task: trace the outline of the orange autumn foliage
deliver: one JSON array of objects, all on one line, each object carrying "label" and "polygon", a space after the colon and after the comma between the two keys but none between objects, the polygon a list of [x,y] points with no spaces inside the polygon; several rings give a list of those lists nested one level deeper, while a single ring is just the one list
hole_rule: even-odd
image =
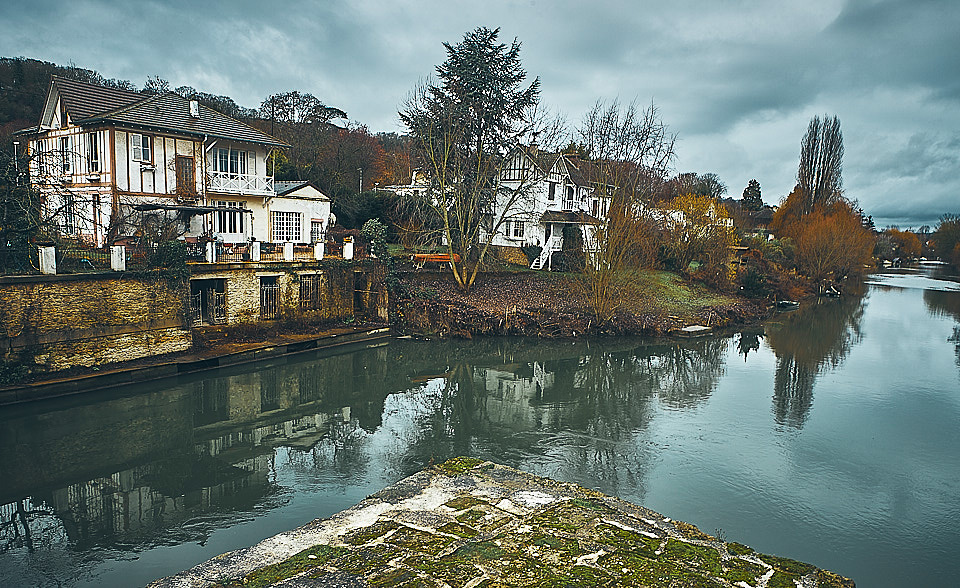
[{"label": "orange autumn foliage", "polygon": [[775,215],[771,226],[780,236],[792,238],[797,244],[797,270],[815,280],[822,280],[832,276],[836,280],[862,274],[866,266],[871,265],[875,239],[872,232],[864,227],[861,216],[848,201],[842,199],[827,205],[817,205],[809,214],[803,214],[799,193],[795,190],[785,201]]}]

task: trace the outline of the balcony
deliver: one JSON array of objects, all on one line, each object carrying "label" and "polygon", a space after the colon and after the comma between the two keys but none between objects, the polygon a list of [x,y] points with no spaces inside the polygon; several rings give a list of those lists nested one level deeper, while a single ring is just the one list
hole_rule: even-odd
[{"label": "balcony", "polygon": [[255,175],[213,171],[209,173],[210,180],[209,191],[223,193],[261,195],[271,195],[275,194],[273,177]]}]

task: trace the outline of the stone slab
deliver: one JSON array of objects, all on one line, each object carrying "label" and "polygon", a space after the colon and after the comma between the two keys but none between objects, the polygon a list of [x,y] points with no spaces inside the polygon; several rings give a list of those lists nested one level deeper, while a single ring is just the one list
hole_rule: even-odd
[{"label": "stone slab", "polygon": [[853,588],[853,581],[798,561],[760,554],[746,546],[709,536],[690,524],[673,520],[653,511],[576,485],[535,476],[512,468],[472,458],[456,458],[395,483],[342,512],[267,539],[254,546],[224,554],[191,569],[151,583],[152,587],[235,586],[426,586],[466,588],[505,586],[642,586],[755,587],[778,586]]}]

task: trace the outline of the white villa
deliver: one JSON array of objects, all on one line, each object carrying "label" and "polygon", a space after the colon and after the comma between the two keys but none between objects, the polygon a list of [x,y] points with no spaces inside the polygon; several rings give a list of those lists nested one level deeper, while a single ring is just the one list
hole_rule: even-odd
[{"label": "white villa", "polygon": [[581,231],[584,251],[594,250],[596,228],[608,212],[610,201],[597,193],[595,182],[596,173],[591,163],[569,155],[539,151],[536,146],[518,148],[511,156],[499,180],[500,184],[511,192],[521,191],[524,195],[511,204],[499,197],[494,214],[494,219],[504,215],[506,220],[490,243],[502,247],[522,247],[526,245],[536,245],[543,248],[540,256],[530,265],[534,269],[550,267],[553,254],[563,248],[563,227],[574,225]]},{"label": "white villa", "polygon": [[107,88],[54,76],[51,81],[39,125],[16,133],[28,141],[31,181],[45,194],[45,213],[54,219],[61,233],[101,248],[122,237],[136,235],[146,214],[177,221],[185,238],[207,236],[228,244],[252,241],[311,243],[324,233],[331,220],[329,199],[308,182],[276,183],[268,171],[268,158],[275,149],[285,149],[288,144],[244,123],[174,93],[148,95],[112,88]]}]

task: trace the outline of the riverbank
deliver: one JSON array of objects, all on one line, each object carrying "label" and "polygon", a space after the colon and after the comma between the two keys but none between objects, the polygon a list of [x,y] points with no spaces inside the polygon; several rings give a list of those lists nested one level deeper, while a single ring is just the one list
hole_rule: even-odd
[{"label": "riverbank", "polygon": [[854,581],[798,561],[758,553],[746,546],[708,535],[688,523],[673,520],[651,510],[573,484],[559,482],[486,461],[460,457],[432,467],[383,489],[343,512],[265,540],[255,546],[224,554],[179,574],[151,583],[154,588],[194,586],[470,586],[695,586],[720,588],[746,585],[854,588]]},{"label": "riverbank", "polygon": [[599,323],[593,313],[581,275],[538,272],[492,274],[483,276],[468,293],[461,292],[449,276],[441,274],[427,276],[410,274],[402,275],[396,303],[396,325],[400,330],[418,334],[467,338],[476,335],[515,335],[556,338],[590,335],[662,335],[677,332],[692,325],[720,328],[755,323],[769,315],[771,310],[766,300],[753,300],[710,290],[701,284],[685,281],[678,275],[662,271],[640,271],[622,288],[618,305],[612,318]]}]

